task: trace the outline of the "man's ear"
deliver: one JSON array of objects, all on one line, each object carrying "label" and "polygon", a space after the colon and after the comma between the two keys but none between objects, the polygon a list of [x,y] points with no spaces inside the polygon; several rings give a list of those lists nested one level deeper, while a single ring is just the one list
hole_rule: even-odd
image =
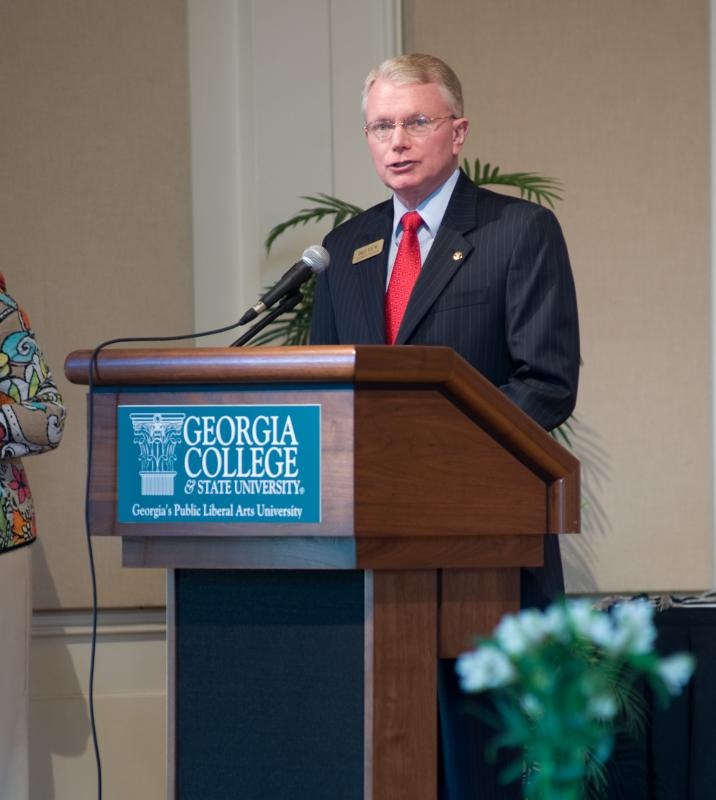
[{"label": "man's ear", "polygon": [[469,125],[469,121],[465,118],[461,118],[453,122],[453,135],[452,142],[454,155],[458,155],[464,145]]}]

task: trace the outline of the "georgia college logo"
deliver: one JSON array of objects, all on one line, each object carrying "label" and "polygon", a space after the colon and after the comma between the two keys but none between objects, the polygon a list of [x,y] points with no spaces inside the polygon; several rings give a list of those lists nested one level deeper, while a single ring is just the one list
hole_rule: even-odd
[{"label": "georgia college logo", "polygon": [[241,405],[235,404],[155,405],[119,405],[117,409],[117,510],[119,523],[176,522],[192,523],[275,522],[319,523],[321,519],[321,407],[317,404],[287,405],[281,404]]},{"label": "georgia college logo", "polygon": [[130,413],[134,435],[134,443],[139,446],[141,489],[141,496],[174,495],[174,480],[176,476],[176,447],[182,440],[183,423],[185,418],[185,413],[136,413]]}]

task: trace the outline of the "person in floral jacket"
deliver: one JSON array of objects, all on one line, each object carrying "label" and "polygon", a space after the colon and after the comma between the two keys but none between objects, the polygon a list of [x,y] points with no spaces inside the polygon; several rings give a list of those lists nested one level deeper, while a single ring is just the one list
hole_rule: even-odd
[{"label": "person in floral jacket", "polygon": [[0,710],[0,798],[23,800],[28,797],[29,771],[28,763],[29,651],[31,616],[30,565],[28,545],[36,539],[35,517],[32,496],[21,458],[50,450],[60,444],[65,416],[63,401],[32,330],[27,316],[7,291],[4,277],[0,273]]},{"label": "person in floral jacket", "polygon": [[65,413],[62,399],[43,356],[35,340],[28,317],[7,292],[4,277],[0,275],[0,552],[32,542],[36,535],[32,499],[27,479],[20,457],[44,452],[58,446],[62,433]]}]

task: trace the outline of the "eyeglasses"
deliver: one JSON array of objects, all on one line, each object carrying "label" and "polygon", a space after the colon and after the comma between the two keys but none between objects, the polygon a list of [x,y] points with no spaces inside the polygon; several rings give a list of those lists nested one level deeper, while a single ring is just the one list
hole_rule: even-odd
[{"label": "eyeglasses", "polygon": [[379,120],[369,123],[364,126],[364,133],[370,134],[376,139],[381,142],[386,141],[391,138],[395,130],[396,126],[401,126],[406,133],[413,137],[420,137],[425,136],[436,128],[439,121],[447,119],[458,119],[453,115],[433,117],[428,117],[424,115],[417,115],[401,121]]}]

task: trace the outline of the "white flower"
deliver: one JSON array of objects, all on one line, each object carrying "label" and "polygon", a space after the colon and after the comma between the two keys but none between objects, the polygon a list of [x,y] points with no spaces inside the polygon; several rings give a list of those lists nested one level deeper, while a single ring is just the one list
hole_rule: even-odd
[{"label": "white flower", "polygon": [[670,694],[674,695],[678,695],[693,673],[695,664],[693,657],[687,653],[678,653],[661,660],[657,666],[656,671],[659,676],[664,682]]},{"label": "white flower", "polygon": [[613,609],[614,635],[607,647],[612,653],[628,652],[634,654],[645,654],[651,652],[657,635],[653,620],[654,609],[647,599],[638,599],[631,601],[617,604]]},{"label": "white flower", "polygon": [[588,702],[588,708],[591,716],[597,719],[604,720],[612,719],[617,714],[617,704],[613,695],[609,693],[603,693],[590,698]]},{"label": "white flower", "polygon": [[534,719],[539,719],[544,714],[544,708],[542,702],[533,694],[529,693],[527,694],[523,694],[520,698],[520,704],[525,714]]},{"label": "white flower", "polygon": [[501,620],[495,630],[495,638],[499,644],[505,651],[511,655],[520,655],[524,653],[527,645],[527,641],[521,626],[518,621],[516,616],[512,615],[506,615]]},{"label": "white flower", "polygon": [[543,613],[534,609],[527,609],[519,614],[519,621],[525,637],[530,645],[537,645],[542,643],[549,634],[549,630],[545,622],[545,618]]},{"label": "white flower", "polygon": [[587,633],[588,637],[594,644],[606,649],[609,648],[614,639],[614,626],[606,613],[599,611],[595,611],[590,621]]},{"label": "white flower", "polygon": [[568,603],[568,615],[577,635],[601,647],[608,647],[613,640],[614,632],[613,626],[607,615],[595,609],[589,601],[583,600],[579,600]]},{"label": "white flower", "polygon": [[502,618],[495,631],[495,638],[499,646],[507,653],[512,656],[521,656],[533,646],[540,644],[545,638],[547,634],[543,614],[534,610],[526,610],[517,615],[507,615]]},{"label": "white flower", "polygon": [[566,608],[568,619],[578,632],[587,626],[589,620],[593,614],[593,607],[589,601],[581,599],[568,601]]},{"label": "white flower", "polygon": [[556,640],[564,643],[569,640],[569,627],[567,621],[566,607],[561,604],[555,604],[548,607],[544,613],[544,623],[547,634]]},{"label": "white flower", "polygon": [[499,649],[493,645],[486,644],[473,651],[462,654],[457,660],[456,669],[459,676],[462,689],[467,692],[477,692],[487,689],[503,687],[513,681],[515,674],[515,670],[509,658]]}]

